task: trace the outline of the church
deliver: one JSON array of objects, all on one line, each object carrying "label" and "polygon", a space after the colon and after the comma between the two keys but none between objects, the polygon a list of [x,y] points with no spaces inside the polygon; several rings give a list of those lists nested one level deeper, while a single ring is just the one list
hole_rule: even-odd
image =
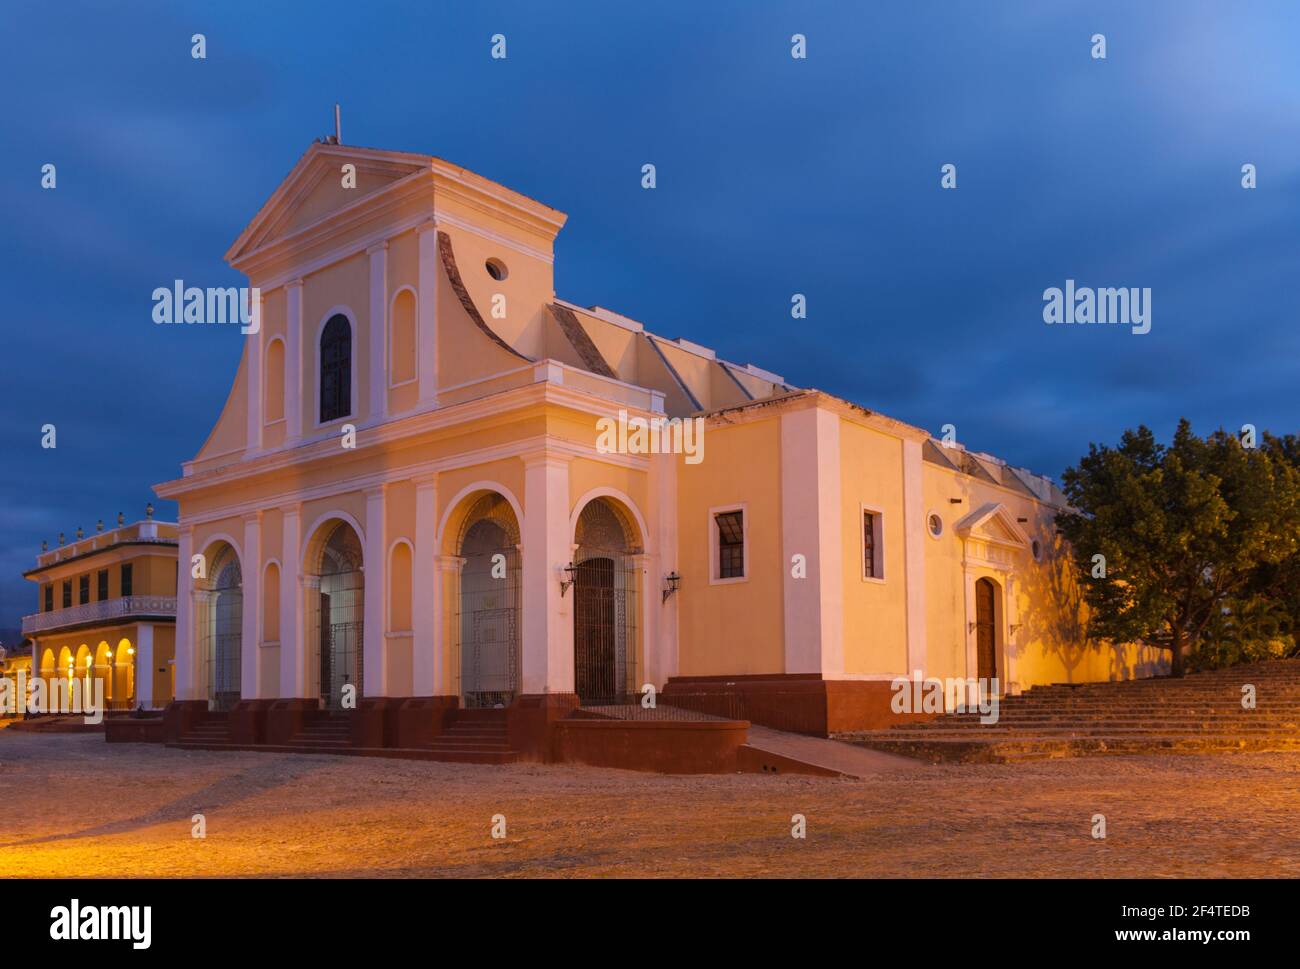
[{"label": "church", "polygon": [[[901,676],[980,679],[1002,694],[1042,683],[1132,678],[1152,672],[1152,660],[1133,646],[1085,643],[1082,604],[1052,524],[1065,499],[1051,480],[749,363],[734,363],[683,337],[667,338],[619,311],[565,301],[553,289],[554,244],[565,213],[435,156],[346,146],[330,138],[311,145],[225,254],[259,300],[230,392],[202,449],[155,492],[179,503],[174,693],[166,718],[172,737],[219,717],[240,744],[287,745],[319,721],[345,721],[352,744],[368,748],[425,746],[457,722],[502,720],[520,757],[546,760],[551,729],[591,709],[638,710],[708,697],[752,722],[824,736],[889,723],[891,682]],[[632,448],[633,435],[601,433],[613,422],[676,422],[694,425],[695,448]]]}]

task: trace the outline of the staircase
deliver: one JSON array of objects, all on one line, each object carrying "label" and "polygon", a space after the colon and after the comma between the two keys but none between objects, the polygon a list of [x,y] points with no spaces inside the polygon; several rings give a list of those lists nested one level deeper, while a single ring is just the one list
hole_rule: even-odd
[{"label": "staircase", "polygon": [[306,722],[301,731],[294,735],[289,745],[298,753],[329,753],[348,752],[351,746],[349,721],[346,714],[333,712],[322,714]]},{"label": "staircase", "polygon": [[187,733],[181,735],[179,742],[175,746],[191,749],[226,749],[232,744],[228,714],[224,712],[209,712],[205,719],[195,722]]},{"label": "staircase", "polygon": [[[1300,660],[1283,660],[1189,675],[1181,679],[1162,678],[1106,683],[1035,687],[1021,695],[1001,699],[997,724],[981,724],[979,712],[945,715],[929,721],[903,724],[884,730],[839,734],[837,738],[870,748],[940,762],[1004,762],[1101,754],[1186,753],[1274,750],[1300,750]],[[1254,685],[1256,709],[1242,709],[1242,686]]]},{"label": "staircase", "polygon": [[426,749],[432,753],[431,759],[447,762],[486,764],[508,764],[517,761],[517,752],[510,748],[507,732],[506,710],[501,709],[462,709],[455,712],[455,718]]}]

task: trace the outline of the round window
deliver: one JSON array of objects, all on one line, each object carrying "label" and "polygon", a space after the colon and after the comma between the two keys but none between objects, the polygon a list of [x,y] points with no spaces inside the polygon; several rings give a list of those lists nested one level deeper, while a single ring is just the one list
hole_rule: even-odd
[{"label": "round window", "polygon": [[1041,547],[1040,542],[1035,538],[1031,543],[1031,551],[1035,561],[1041,561]]},{"label": "round window", "polygon": [[937,538],[941,536],[943,532],[943,519],[936,513],[931,513],[928,517],[927,522],[927,526],[929,533],[932,537]]},{"label": "round window", "polygon": [[508,271],[506,266],[501,260],[494,258],[490,258],[485,262],[485,267],[490,276],[495,280],[502,281],[506,279],[508,275]]}]

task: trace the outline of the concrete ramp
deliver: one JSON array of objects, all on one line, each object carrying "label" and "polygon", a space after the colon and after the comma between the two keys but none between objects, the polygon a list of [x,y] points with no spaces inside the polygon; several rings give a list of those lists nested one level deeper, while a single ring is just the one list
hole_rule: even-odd
[{"label": "concrete ramp", "polygon": [[882,752],[838,741],[792,733],[752,724],[748,733],[748,743],[739,750],[740,769],[745,772],[768,773],[796,773],[830,777],[867,778],[884,774],[913,773],[926,770],[926,765],[916,759]]}]

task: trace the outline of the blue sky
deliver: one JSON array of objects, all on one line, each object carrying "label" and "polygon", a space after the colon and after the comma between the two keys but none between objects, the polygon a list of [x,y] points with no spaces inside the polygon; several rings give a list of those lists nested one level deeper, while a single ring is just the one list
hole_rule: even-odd
[{"label": "blue sky", "polygon": [[[35,588],[20,578],[44,540],[123,512],[139,518],[156,482],[172,478],[203,442],[227,394],[241,348],[236,328],[155,327],[150,318],[152,289],[179,277],[196,286],[238,284],[221,255],[313,138],[332,131],[332,103],[342,101],[344,142],[437,154],[561,209],[571,218],[557,240],[556,285],[561,298],[617,309],[669,337],[680,335],[935,432],[952,422],[964,444],[1056,476],[1088,447],[1143,421],[1166,437],[1183,414],[1202,432],[1220,426],[1296,431],[1300,241],[1300,5],[1293,3],[1100,2],[714,3],[425,3],[6,3],[0,15],[0,80],[6,93],[0,156],[5,312],[0,478],[0,630],[35,608]],[[1151,287],[1152,332],[1044,325],[1042,291],[1070,278],[1082,285]],[[808,319],[790,319],[790,295],[807,294]],[[958,190],[939,189],[942,164],[957,165]],[[492,34],[507,35],[507,60],[488,57]],[[207,35],[208,59],[190,58],[192,33]],[[808,36],[807,60],[790,58],[790,36]],[[40,448],[40,426],[57,425],[58,449]],[[58,189],[40,189],[43,164],[57,164]],[[1259,188],[1240,188],[1242,164],[1257,165]],[[1107,60],[1090,58],[1091,35],[1106,34]],[[640,188],[640,167],[657,165],[658,188]]]}]

